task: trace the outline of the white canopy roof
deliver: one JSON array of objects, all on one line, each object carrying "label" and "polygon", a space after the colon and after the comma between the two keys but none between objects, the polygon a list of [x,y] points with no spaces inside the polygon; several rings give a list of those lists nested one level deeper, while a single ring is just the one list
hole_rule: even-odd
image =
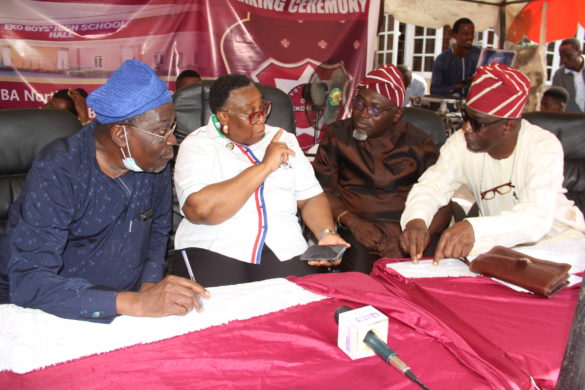
[{"label": "white canopy roof", "polygon": [[477,31],[483,31],[489,28],[493,28],[501,35],[499,26],[501,8],[505,11],[506,30],[514,17],[530,0],[512,0],[513,2],[501,0],[384,0],[384,11],[404,23],[439,29],[445,25],[451,25],[459,18],[466,17],[472,20]]}]

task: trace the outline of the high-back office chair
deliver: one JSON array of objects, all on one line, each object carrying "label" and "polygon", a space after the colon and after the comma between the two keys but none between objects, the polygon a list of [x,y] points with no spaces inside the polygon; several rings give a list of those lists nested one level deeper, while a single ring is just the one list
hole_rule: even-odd
[{"label": "high-back office chair", "polygon": [[42,148],[55,139],[73,134],[81,128],[81,124],[74,115],[66,111],[43,109],[15,109],[0,111],[0,235],[4,232],[8,215],[8,209],[21,192],[28,172],[35,156]]},{"label": "high-back office chair", "polygon": [[446,140],[446,133],[443,120],[436,112],[425,109],[413,107],[406,107],[402,119],[428,134],[433,140],[438,147],[442,146]]},{"label": "high-back office chair", "polygon": [[564,165],[564,186],[567,190],[567,197],[575,202],[581,211],[585,213],[585,114],[561,113],[535,112],[523,114],[523,118],[536,125],[550,131],[557,136],[561,143],[563,148],[565,158]]},{"label": "high-back office chair", "polygon": [[[209,80],[202,80],[204,81],[187,85],[180,89],[175,93],[173,98],[177,120],[177,128],[175,133],[179,143],[190,133],[200,127],[206,125],[212,113],[210,109],[208,101],[209,93],[213,81]],[[295,125],[292,102],[286,93],[275,87],[257,83],[255,83],[264,98],[272,102],[272,110],[268,118],[266,123],[273,126],[280,127],[290,132],[295,132]]]}]

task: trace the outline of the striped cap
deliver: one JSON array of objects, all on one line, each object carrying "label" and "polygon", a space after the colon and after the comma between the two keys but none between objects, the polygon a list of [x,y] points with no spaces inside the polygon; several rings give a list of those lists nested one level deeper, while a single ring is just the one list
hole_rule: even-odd
[{"label": "striped cap", "polygon": [[486,65],[478,67],[470,88],[466,101],[466,105],[472,109],[491,116],[506,118],[519,118],[526,103],[530,86],[530,81],[522,72],[507,65],[496,64],[494,65]]},{"label": "striped cap", "polygon": [[358,83],[357,88],[358,90],[365,87],[375,92],[388,98],[399,107],[402,107],[405,99],[405,89],[402,74],[395,65],[389,64],[391,65],[385,65],[371,71]]}]

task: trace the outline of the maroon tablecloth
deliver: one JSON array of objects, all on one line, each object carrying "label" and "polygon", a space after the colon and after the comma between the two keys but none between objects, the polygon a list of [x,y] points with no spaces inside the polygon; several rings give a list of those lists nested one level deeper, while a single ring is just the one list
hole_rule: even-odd
[{"label": "maroon tablecloth", "polygon": [[415,389],[419,388],[376,357],[352,361],[336,347],[337,328],[333,316],[336,308],[343,304],[354,307],[371,304],[389,316],[389,343],[430,389],[531,389],[530,376],[534,376],[543,388],[552,388],[560,365],[578,293],[577,289],[567,289],[550,300],[513,292],[485,278],[451,278],[407,280],[384,269],[385,260],[380,260],[371,276],[355,273],[315,275],[291,280],[307,289],[333,297],[247,320],[237,321],[150,344],[134,346],[99,355],[94,355],[21,375],[10,372],[0,372],[0,389],[293,389]]}]

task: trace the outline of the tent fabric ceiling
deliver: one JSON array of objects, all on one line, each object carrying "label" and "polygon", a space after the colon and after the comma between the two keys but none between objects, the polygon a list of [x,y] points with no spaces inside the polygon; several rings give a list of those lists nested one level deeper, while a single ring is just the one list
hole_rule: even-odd
[{"label": "tent fabric ceiling", "polygon": [[[391,14],[398,20],[405,23],[410,24],[433,28],[440,28],[446,25],[451,25],[458,19],[464,17],[471,19],[474,23],[476,31],[483,31],[491,27],[499,32],[499,19],[500,5],[505,2],[502,0],[481,0],[477,2],[456,0],[384,0],[384,12]],[[525,2],[506,5],[506,29],[513,18],[524,6],[529,0]]]},{"label": "tent fabric ceiling", "polygon": [[[512,22],[508,30],[508,39],[512,41],[519,41],[524,35],[531,41],[538,42],[542,40],[546,42],[550,42],[574,36],[577,31],[577,25],[585,26],[585,2],[581,0],[539,0],[530,3],[520,12]],[[542,19],[546,20],[545,25],[542,27]],[[546,1],[546,9],[544,4]]]}]

